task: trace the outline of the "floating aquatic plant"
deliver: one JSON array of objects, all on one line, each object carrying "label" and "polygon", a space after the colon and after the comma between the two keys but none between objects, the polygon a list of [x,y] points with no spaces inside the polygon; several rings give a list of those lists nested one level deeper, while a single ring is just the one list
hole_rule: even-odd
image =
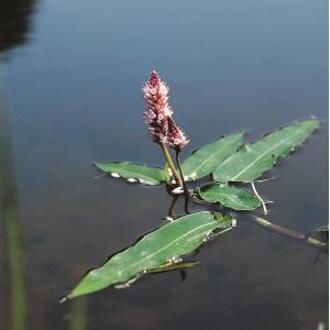
[{"label": "floating aquatic plant", "polygon": [[[195,266],[196,262],[184,262],[183,256],[191,253],[217,234],[226,232],[236,226],[236,219],[231,215],[226,215],[228,210],[250,212],[261,207],[266,216],[268,202],[264,200],[257,190],[255,183],[265,181],[264,174],[275,166],[279,160],[286,157],[304,143],[309,136],[319,127],[320,121],[314,118],[297,122],[265,135],[253,143],[243,145],[243,131],[223,137],[198,149],[181,163],[178,155],[189,142],[188,137],[176,123],[173,109],[169,104],[169,88],[156,71],[152,71],[148,80],[143,86],[144,106],[144,118],[151,140],[159,145],[165,161],[163,168],[127,162],[95,162],[96,168],[114,178],[122,178],[131,183],[137,183],[154,186],[164,184],[173,199],[167,218],[169,223],[144,236],[130,247],[114,255],[104,264],[88,273],[65,299],[70,299],[78,296],[95,292],[110,286],[118,287],[127,287],[145,274]],[[270,230],[321,249],[328,249],[328,229],[318,229],[317,233],[322,233],[323,241],[313,238],[310,233],[305,235],[277,225],[266,219],[254,216],[253,221]],[[200,211],[190,214],[189,202],[201,203],[213,209],[220,206],[223,213],[207,211]],[[173,211],[176,201],[183,194],[185,198],[185,211],[187,215],[176,218]],[[209,177],[209,183],[200,185],[200,179]]]}]

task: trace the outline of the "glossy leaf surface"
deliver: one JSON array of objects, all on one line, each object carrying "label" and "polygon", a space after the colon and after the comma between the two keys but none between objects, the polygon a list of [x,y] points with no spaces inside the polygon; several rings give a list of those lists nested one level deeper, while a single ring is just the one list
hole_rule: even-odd
[{"label": "glossy leaf surface", "polygon": [[246,211],[255,209],[261,206],[260,200],[253,194],[247,190],[228,186],[217,184],[211,184],[198,189],[198,193],[200,198],[212,203],[217,203],[217,202],[226,207],[236,210]]},{"label": "glossy leaf surface", "polygon": [[224,183],[229,182],[251,182],[261,176],[266,171],[271,169],[276,163],[278,159],[288,156],[294,149],[305,141],[307,137],[315,131],[319,124],[318,120],[311,119],[309,120],[298,122],[290,126],[278,130],[265,136],[253,144],[247,144],[240,150],[231,156],[225,161],[217,167],[213,173],[213,179]]},{"label": "glossy leaf surface", "polygon": [[127,179],[128,182],[135,183],[141,183],[149,185],[158,185],[164,182],[165,178],[164,174],[164,170],[154,167],[150,167],[143,165],[136,164],[127,162],[98,162],[94,164],[99,170],[109,174],[114,177],[121,177]]},{"label": "glossy leaf surface", "polygon": [[206,211],[202,211],[185,216],[163,226],[145,236],[132,246],[117,254],[112,257],[102,266],[87,273],[87,274],[72,292],[68,295],[68,299],[95,292],[110,286],[126,283],[133,280],[137,276],[154,269],[158,269],[162,266],[182,262],[179,257],[190,253],[197,249],[210,234],[215,230],[223,230],[231,227],[232,220],[217,213],[213,213]]},{"label": "glossy leaf surface", "polygon": [[182,167],[184,175],[187,177],[187,181],[190,181],[198,179],[210,174],[213,170],[223,162],[230,156],[237,151],[244,133],[240,131],[240,133],[233,134],[226,137],[221,138],[211,143],[204,146],[197,150],[189,157],[183,162]]}]

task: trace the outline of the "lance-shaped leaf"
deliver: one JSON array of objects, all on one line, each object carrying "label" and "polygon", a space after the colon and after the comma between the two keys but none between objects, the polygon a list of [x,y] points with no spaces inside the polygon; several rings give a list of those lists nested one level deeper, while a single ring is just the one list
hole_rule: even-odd
[{"label": "lance-shaped leaf", "polygon": [[279,158],[285,157],[298,146],[303,143],[310,134],[320,125],[318,120],[311,119],[309,120],[298,122],[292,125],[278,130],[265,136],[253,144],[248,144],[236,153],[231,156],[216,168],[213,174],[213,178],[215,181],[226,182],[251,182],[262,175],[266,171],[271,169]]},{"label": "lance-shaped leaf", "polygon": [[187,179],[189,181],[198,179],[210,174],[213,170],[234,153],[235,153],[240,145],[241,140],[244,133],[240,132],[219,139],[212,143],[206,145],[197,150],[188,158],[183,162],[182,167],[183,172]]},{"label": "lance-shaped leaf", "polygon": [[149,185],[158,185],[164,182],[165,180],[164,170],[158,168],[126,162],[98,162],[93,164],[100,170],[111,175],[113,177],[117,178],[121,177],[127,179],[128,182],[135,183],[141,183]]},{"label": "lance-shaped leaf", "polygon": [[210,234],[216,230],[220,231],[231,227],[232,220],[217,213],[212,213],[207,211],[203,211],[185,216],[163,226],[145,236],[132,246],[110,258],[104,265],[87,273],[87,274],[72,292],[68,295],[68,299],[98,291],[107,287],[133,281],[136,277],[154,269],[158,269],[164,265],[168,266],[170,261],[174,264],[181,261],[180,256],[186,255],[197,249]]},{"label": "lance-shaped leaf", "polygon": [[260,200],[253,194],[247,190],[218,184],[211,184],[202,187],[197,190],[199,197],[202,199],[212,203],[219,203],[228,208],[236,210],[247,211],[255,209],[261,206]]}]

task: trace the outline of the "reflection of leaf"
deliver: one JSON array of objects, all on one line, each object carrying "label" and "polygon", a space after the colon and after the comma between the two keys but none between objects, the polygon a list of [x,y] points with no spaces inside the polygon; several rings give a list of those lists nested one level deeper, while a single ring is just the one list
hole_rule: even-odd
[{"label": "reflection of leaf", "polygon": [[202,147],[196,151],[188,158],[183,162],[182,167],[183,172],[186,177],[188,181],[197,179],[205,176],[209,174],[226,159],[230,156],[235,152],[236,152],[240,144],[243,134],[242,132],[233,134],[206,145]]},{"label": "reflection of leaf", "polygon": [[257,208],[261,206],[260,200],[253,194],[246,190],[228,186],[216,184],[210,184],[212,185],[207,185],[198,189],[199,197],[209,202],[215,203],[218,202],[224,206],[236,210],[252,210]]},{"label": "reflection of leaf", "polygon": [[251,182],[262,175],[266,171],[271,169],[275,164],[278,158],[285,157],[299,145],[303,143],[306,138],[319,126],[319,120],[305,120],[307,121],[302,121],[276,131],[264,137],[255,143],[247,145],[239,151],[231,156],[224,162],[217,167],[213,173],[213,178],[215,181],[226,182]]},{"label": "reflection of leaf", "polygon": [[148,271],[159,267],[170,262],[175,263],[182,261],[179,257],[190,253],[199,247],[208,236],[216,229],[223,230],[231,227],[232,220],[227,217],[223,217],[221,214],[204,211],[188,215],[178,219],[148,234],[132,246],[112,257],[102,266],[89,272],[68,296],[69,299],[98,291],[112,285],[122,284],[133,280],[138,276]]},{"label": "reflection of leaf", "polygon": [[102,171],[110,174],[114,177],[122,177],[128,179],[129,182],[136,182],[145,184],[150,185],[158,185],[164,182],[165,178],[164,176],[164,172],[161,168],[148,167],[144,165],[135,164],[127,162],[98,162],[94,165]]}]

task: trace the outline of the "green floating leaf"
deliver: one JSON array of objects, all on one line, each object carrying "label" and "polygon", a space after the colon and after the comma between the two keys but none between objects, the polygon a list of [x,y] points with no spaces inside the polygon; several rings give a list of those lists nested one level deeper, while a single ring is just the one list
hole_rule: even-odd
[{"label": "green floating leaf", "polygon": [[221,138],[214,142],[209,144],[202,147],[196,151],[188,158],[183,162],[182,166],[183,174],[187,177],[187,181],[195,180],[203,177],[212,173],[212,171],[230,156],[237,151],[244,133],[240,131],[240,133],[233,134],[223,138]]},{"label": "green floating leaf", "polygon": [[159,185],[165,181],[164,171],[159,168],[150,167],[143,165],[135,164],[127,162],[98,162],[94,164],[98,169],[104,172],[109,174],[114,177],[121,177],[127,179],[128,182],[135,183],[141,183],[149,185]]},{"label": "green floating leaf", "polygon": [[279,158],[285,157],[298,146],[304,142],[309,135],[313,133],[319,124],[319,120],[310,120],[302,121],[276,131],[266,136],[254,143],[245,145],[241,150],[231,156],[225,161],[217,167],[213,173],[213,179],[224,183],[229,182],[251,182],[262,175],[266,171],[271,169]]},{"label": "green floating leaf", "polygon": [[229,217],[223,217],[221,214],[204,211],[188,215],[178,219],[148,234],[132,246],[110,258],[104,265],[87,273],[87,274],[72,292],[66,297],[69,299],[79,296],[92,293],[113,285],[132,282],[140,275],[154,269],[158,269],[162,266],[182,262],[179,257],[190,253],[199,247],[208,236],[216,229],[223,230],[231,227],[232,221]]},{"label": "green floating leaf", "polygon": [[228,208],[236,210],[246,211],[255,209],[261,206],[261,202],[255,195],[246,190],[228,186],[217,184],[210,184],[202,187],[198,189],[198,193],[201,198],[209,202],[215,203],[217,202]]}]

